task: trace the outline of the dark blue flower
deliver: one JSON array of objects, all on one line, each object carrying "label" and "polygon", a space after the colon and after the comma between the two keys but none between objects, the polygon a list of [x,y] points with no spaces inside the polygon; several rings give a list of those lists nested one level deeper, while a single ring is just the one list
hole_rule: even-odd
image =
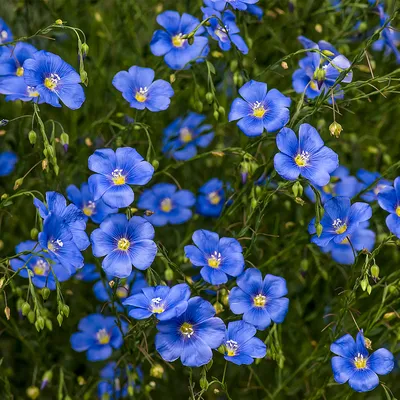
[{"label": "dark blue flower", "polygon": [[[134,270],[127,278],[119,279],[117,283],[117,287],[111,288],[108,283],[115,278],[111,275],[106,275],[107,283],[100,279],[100,280],[94,284],[93,291],[97,300],[104,302],[108,302],[112,305],[113,295],[114,290],[116,296],[119,300],[121,302],[128,297],[141,292],[142,289],[148,287],[147,281],[142,273],[138,271]],[[122,312],[124,308],[117,302],[116,307],[118,311]]]},{"label": "dark blue flower", "polygon": [[392,182],[388,180],[384,179],[378,179],[381,178],[381,174],[377,172],[370,172],[364,169],[361,169],[357,172],[356,176],[363,184],[360,191],[365,189],[373,185],[369,190],[361,195],[361,197],[364,201],[371,202],[378,200],[378,194],[383,190],[387,188],[392,186]]},{"label": "dark blue flower", "polygon": [[108,215],[113,214],[118,212],[118,208],[113,208],[104,203],[104,202],[101,198],[96,201],[95,202],[94,197],[90,189],[88,183],[82,183],[79,190],[75,185],[69,185],[66,190],[67,194],[69,200],[73,202],[77,208],[81,210],[84,215],[86,221],[89,217],[94,223],[100,224]]},{"label": "dark blue flower", "polygon": [[61,218],[62,222],[69,230],[73,236],[73,240],[79,250],[84,251],[90,244],[89,239],[85,231],[86,229],[86,219],[80,210],[73,204],[67,205],[66,200],[63,195],[56,192],[46,192],[46,206],[43,202],[36,198],[34,200],[34,205],[39,211],[40,215],[45,221],[51,213]]},{"label": "dark blue flower", "polygon": [[379,192],[378,197],[378,202],[381,208],[390,213],[386,219],[386,224],[389,230],[395,235],[400,238],[400,177],[397,177],[394,181],[394,187],[387,187]]},{"label": "dark blue flower", "polygon": [[224,183],[215,177],[207,182],[199,189],[199,193],[197,197],[196,206],[196,212],[201,215],[211,217],[217,217],[221,214],[225,201]]},{"label": "dark blue flower", "polygon": [[357,392],[366,392],[375,389],[379,384],[379,379],[378,375],[387,375],[394,369],[394,355],[384,347],[377,350],[370,355],[366,347],[363,332],[362,330],[357,333],[356,342],[349,333],[341,337],[331,345],[330,350],[337,355],[332,358],[331,363],[335,381],[340,384],[348,382],[350,387]]},{"label": "dark blue flower", "polygon": [[224,346],[225,348],[225,354],[224,359],[238,365],[249,365],[253,363],[255,358],[263,358],[266,354],[266,346],[263,341],[255,337],[254,337],[257,331],[254,326],[243,321],[235,321],[229,323],[227,328]]},{"label": "dark blue flower", "polygon": [[[70,340],[72,349],[78,352],[86,351],[87,352],[86,356],[89,361],[99,361],[107,359],[112,355],[113,349],[119,349],[123,343],[123,337],[119,328],[116,324],[114,317],[105,317],[100,314],[91,314],[81,319],[78,325],[79,332],[72,334]],[[124,321],[121,321],[123,331],[126,331],[127,325]]]},{"label": "dark blue flower", "polygon": [[[333,240],[334,243],[342,243],[349,235],[353,234],[360,229],[360,223],[367,221],[372,217],[372,209],[367,203],[357,202],[352,205],[350,199],[342,196],[337,196],[327,201],[324,205],[324,214],[320,222],[323,229],[320,236],[314,235],[311,240],[311,241],[319,246],[324,247],[328,245]],[[309,234],[315,234],[315,228],[312,221],[309,226]]]},{"label": "dark blue flower", "polygon": [[97,201],[101,198],[109,207],[116,208],[128,207],[134,201],[134,194],[129,185],[144,185],[148,183],[152,177],[154,172],[153,166],[145,160],[135,149],[128,147],[118,148],[115,153],[112,149],[103,149],[97,150],[89,157],[88,162],[89,169],[97,174],[90,176],[88,181],[90,190],[93,195],[93,200]]},{"label": "dark blue flower", "polygon": [[[7,25],[4,20],[0,18],[0,44],[1,44],[13,41],[13,35],[10,29]],[[5,46],[0,48],[1,49],[4,48],[5,48]],[[2,49],[1,51],[0,49],[0,53],[1,54]]]},{"label": "dark blue flower", "polygon": [[39,93],[41,100],[55,107],[61,107],[59,100],[72,110],[79,109],[85,100],[85,95],[81,84],[81,80],[80,76],[73,67],[64,61],[57,55],[42,50],[35,53],[28,59],[23,64],[25,83]]},{"label": "dark blue flower", "polygon": [[194,205],[196,200],[194,194],[187,190],[177,190],[176,185],[164,183],[160,183],[153,186],[151,189],[145,190],[139,199],[138,204],[138,208],[153,211],[153,215],[144,217],[155,226],[163,226],[168,223],[173,224],[181,224],[189,220],[192,216],[192,212],[190,208]]},{"label": "dark blue flower", "polygon": [[10,151],[3,151],[5,152],[0,152],[0,177],[7,176],[12,173],[18,160],[17,156],[14,152]]},{"label": "dark blue flower", "polygon": [[136,319],[144,319],[148,318],[152,315],[156,316],[159,321],[166,321],[178,317],[184,313],[188,306],[188,301],[190,297],[190,289],[188,285],[184,283],[175,285],[171,289],[167,286],[162,286],[150,287],[142,289],[140,293],[134,295],[126,299],[123,303],[124,306],[130,306],[129,316]]},{"label": "dark blue flower", "polygon": [[244,99],[237,98],[233,101],[229,115],[229,121],[239,120],[237,124],[244,134],[248,136],[258,136],[262,134],[265,128],[268,132],[276,131],[284,127],[289,120],[289,108],[292,101],[276,89],[272,89],[267,92],[267,84],[251,80],[239,88],[239,93]]},{"label": "dark blue flower", "polygon": [[141,110],[146,108],[150,111],[155,112],[165,110],[169,107],[170,99],[174,94],[174,92],[170,83],[160,79],[153,82],[154,78],[154,70],[148,68],[144,68],[136,66],[132,66],[128,71],[119,71],[114,77],[112,82],[115,88],[121,92],[125,100],[129,102],[130,107]]},{"label": "dark blue flower", "polygon": [[150,45],[151,52],[157,56],[164,56],[165,63],[172,69],[182,69],[188,66],[189,63],[198,59],[208,53],[208,39],[202,35],[206,31],[202,25],[193,36],[194,40],[192,44],[188,44],[188,39],[183,38],[183,36],[191,33],[200,23],[198,19],[184,12],[181,17],[177,11],[165,11],[157,16],[157,21],[165,30],[158,30],[154,32]]},{"label": "dark blue flower", "polygon": [[[209,21],[210,25],[206,28],[208,33],[213,39],[218,41],[219,47],[224,51],[228,51],[231,49],[232,43],[236,46],[238,50],[244,54],[247,54],[249,49],[243,38],[239,35],[240,31],[235,22],[236,18],[233,12],[227,11],[221,13],[209,7],[202,8],[203,14],[203,19],[206,19],[210,17],[215,16],[219,18],[211,18]],[[219,20],[223,21],[223,25],[222,27]]]},{"label": "dark blue flower", "polygon": [[[319,186],[315,187],[319,192],[321,196],[321,200],[323,204],[332,197],[337,196],[343,196],[351,198],[358,194],[362,189],[363,185],[354,176],[350,176],[350,173],[347,167],[340,166],[331,173],[331,179],[329,183],[323,187]],[[309,185],[305,189],[305,193],[309,199],[313,202],[315,202],[315,194]]]},{"label": "dark blue flower", "polygon": [[243,272],[244,266],[244,258],[242,252],[242,247],[236,239],[224,237],[220,238],[217,233],[206,230],[198,230],[193,233],[192,239],[195,245],[188,245],[184,248],[186,257],[190,260],[193,265],[197,267],[202,267],[201,271],[201,276],[205,281],[214,285],[225,284],[228,280],[228,276],[238,277]]},{"label": "dark blue flower", "polygon": [[19,42],[14,46],[6,46],[1,54],[0,59],[0,77],[8,76],[9,77],[13,76],[20,77],[23,81],[24,71],[23,65],[26,60],[31,58],[38,51],[35,47],[27,43]]},{"label": "dark blue flower", "polygon": [[247,9],[248,5],[254,4],[258,2],[260,0],[210,0],[215,3],[216,7],[216,9],[220,9],[221,7],[223,9],[227,7],[227,5],[231,5],[233,9],[237,9],[243,11]]},{"label": "dark blue flower", "polygon": [[91,235],[91,240],[94,257],[101,257],[106,256],[102,262],[102,266],[105,272],[110,275],[115,277],[124,278],[128,277],[132,271],[132,265],[138,269],[143,270],[147,269],[153,262],[157,252],[157,246],[153,240],[154,236],[154,229],[152,225],[142,217],[133,216],[129,221],[124,214],[113,214],[108,217],[101,223],[100,228],[93,231]]},{"label": "dark blue flower", "polygon": [[223,321],[219,318],[214,317],[216,312],[211,303],[199,297],[194,297],[189,300],[187,309],[181,316],[167,321],[162,321],[157,324],[158,333],[155,338],[155,345],[156,349],[164,360],[170,362],[180,358],[183,365],[191,367],[198,367],[207,364],[212,358],[212,349],[216,349],[223,343],[226,329]]},{"label": "dark blue flower", "polygon": [[55,214],[50,213],[46,219],[44,220],[43,231],[39,233],[39,243],[43,249],[47,250],[51,259],[61,264],[67,271],[71,275],[75,273],[76,269],[82,268],[84,263],[82,255],[75,243],[73,236],[67,225],[66,226],[62,218]]},{"label": "dark blue flower", "polygon": [[97,270],[96,266],[93,264],[89,263],[85,263],[83,267],[78,271],[77,272],[74,277],[79,280],[86,282],[91,282],[99,279],[100,278],[100,274]]},{"label": "dark blue flower", "polygon": [[23,252],[29,252],[35,254],[26,254],[10,260],[11,267],[15,271],[19,270],[19,275],[24,278],[27,278],[30,273],[32,284],[39,288],[47,287],[51,290],[56,290],[56,285],[53,273],[56,275],[58,281],[62,282],[68,280],[71,275],[60,263],[54,263],[50,264],[46,259],[46,254],[42,252],[42,247],[37,242],[31,241],[25,241],[16,246],[15,251],[17,254]]},{"label": "dark blue flower", "polygon": [[201,125],[207,116],[192,112],[185,118],[179,118],[174,121],[164,130],[163,145],[163,152],[177,160],[184,161],[192,158],[197,155],[197,146],[203,148],[207,147],[211,142],[214,137],[214,132],[210,132],[212,128],[210,124]]},{"label": "dark blue flower", "polygon": [[277,147],[281,151],[274,156],[274,167],[279,175],[288,180],[296,180],[300,175],[308,180],[314,185],[323,186],[329,183],[330,179],[330,175],[339,165],[337,154],[329,148],[325,146],[323,141],[315,128],[308,124],[301,124],[299,130],[299,140],[291,129],[287,128],[282,129],[277,135],[276,139]]},{"label": "dark blue flower", "polygon": [[243,320],[248,323],[255,326],[258,330],[263,330],[271,324],[271,321],[278,324],[283,322],[288,311],[289,303],[289,299],[283,296],[287,295],[286,281],[284,278],[268,274],[263,279],[260,271],[254,268],[250,268],[237,278],[237,283],[238,287],[234,287],[231,291],[229,297],[229,304],[231,309],[234,314],[243,314]]},{"label": "dark blue flower", "polygon": [[[376,235],[372,230],[368,229],[369,224],[367,220],[366,222],[360,222],[358,229],[349,235],[339,243],[337,243],[332,240],[325,246],[320,249],[325,253],[330,253],[333,260],[340,264],[349,265],[353,264],[355,260],[353,248],[356,252],[365,249],[371,252],[374,246]],[[313,219],[309,226],[309,233],[314,234],[316,232]]]}]

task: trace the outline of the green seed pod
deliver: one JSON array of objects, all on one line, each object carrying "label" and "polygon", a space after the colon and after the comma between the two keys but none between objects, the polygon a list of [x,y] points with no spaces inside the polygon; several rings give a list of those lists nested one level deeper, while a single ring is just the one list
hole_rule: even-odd
[{"label": "green seed pod", "polygon": [[223,116],[225,116],[226,112],[225,113],[225,108],[221,106],[218,108],[218,112]]},{"label": "green seed pod", "polygon": [[35,131],[31,130],[28,135],[29,141],[32,146],[35,145],[37,139],[37,135]]},{"label": "green seed pod", "polygon": [[62,308],[63,313],[67,318],[69,317],[70,309],[68,305],[64,304]]},{"label": "green seed pod", "polygon": [[167,268],[164,273],[165,280],[168,281],[172,281],[174,277],[174,273],[172,269],[171,268]]},{"label": "green seed pod", "polygon": [[194,36],[190,36],[188,39],[188,43],[189,45],[193,45],[194,41]]},{"label": "green seed pod", "polygon": [[214,97],[212,93],[211,92],[207,92],[205,96],[206,99],[209,104],[213,104],[212,103],[214,99]]},{"label": "green seed pod", "polygon": [[151,162],[153,163],[151,163],[155,170],[157,170],[159,166],[159,161],[155,159]]},{"label": "green seed pod", "polygon": [[318,237],[320,237],[322,233],[323,229],[323,226],[320,224],[319,223],[316,227],[316,232]]},{"label": "green seed pod", "polygon": [[216,121],[218,121],[219,117],[219,113],[216,109],[216,111],[214,111],[213,115]]},{"label": "green seed pod", "polygon": [[28,398],[34,400],[38,398],[40,394],[40,391],[38,387],[34,386],[31,386],[26,389],[26,394]]},{"label": "green seed pod", "polygon": [[35,319],[35,314],[32,310],[28,313],[27,317],[30,323],[34,323]]},{"label": "green seed pod", "polygon": [[41,330],[43,330],[45,325],[45,322],[43,317],[39,316],[36,321],[36,322],[39,326]]},{"label": "green seed pod", "polygon": [[47,300],[50,294],[50,289],[46,287],[44,287],[41,292],[41,294],[44,300]]},{"label": "green seed pod", "polygon": [[45,319],[45,324],[46,328],[50,331],[54,330],[53,329],[52,321],[49,319]]},{"label": "green seed pod", "polygon": [[36,240],[38,236],[38,234],[39,232],[37,228],[32,228],[30,234],[32,240]]},{"label": "green seed pod", "polygon": [[21,309],[22,313],[24,316],[28,316],[29,313],[31,309],[30,304],[28,302],[24,302],[22,305]]},{"label": "green seed pod", "polygon": [[82,46],[82,52],[86,55],[88,54],[89,50],[89,45],[88,47],[87,43],[83,43]]},{"label": "green seed pod", "polygon": [[59,324],[59,326],[61,326],[63,322],[63,316],[60,314],[57,315],[57,320]]}]

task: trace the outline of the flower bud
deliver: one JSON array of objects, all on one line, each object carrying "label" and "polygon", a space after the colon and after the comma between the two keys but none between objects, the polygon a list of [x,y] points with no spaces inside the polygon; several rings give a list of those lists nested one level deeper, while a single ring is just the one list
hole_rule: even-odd
[{"label": "flower bud", "polygon": [[40,391],[38,387],[34,386],[31,386],[26,389],[26,394],[28,398],[34,400],[38,398],[40,394]]},{"label": "flower bud", "polygon": [[57,320],[59,324],[59,326],[61,326],[63,322],[63,316],[60,314],[57,315]]},{"label": "flower bud", "polygon": [[38,232],[39,233],[37,228],[32,228],[30,234],[32,240],[36,240],[38,236]]},{"label": "flower bud", "polygon": [[56,25],[63,25],[63,21],[61,19],[57,19],[55,22]]},{"label": "flower bud", "polygon": [[63,132],[60,137],[60,140],[65,152],[69,151],[68,150],[69,142],[69,135],[67,133]]},{"label": "flower bud", "polygon": [[225,113],[225,108],[221,106],[218,108],[218,110],[219,114],[223,116],[225,116],[226,112]]},{"label": "flower bud", "polygon": [[194,36],[189,36],[188,39],[188,43],[189,45],[193,45],[194,41]]},{"label": "flower bud", "polygon": [[4,310],[5,315],[8,321],[9,319],[10,321],[10,313],[11,315],[10,310],[10,309],[7,305]]},{"label": "flower bud", "polygon": [[48,161],[46,157],[43,161],[42,159],[42,170],[46,170],[48,167]]},{"label": "flower bud", "polygon": [[88,84],[88,76],[86,71],[84,70],[82,70],[81,72],[80,70],[80,74],[81,82],[86,85]]},{"label": "flower bud", "polygon": [[329,126],[329,130],[332,136],[336,136],[334,137],[339,138],[341,133],[343,129],[341,125],[335,121]]},{"label": "flower bud", "polygon": [[52,379],[53,374],[51,370],[49,370],[45,372],[42,378],[42,380],[40,390],[43,390]]},{"label": "flower bud", "polygon": [[23,315],[26,316],[28,315],[31,309],[30,304],[28,302],[24,302],[22,305],[21,310]]},{"label": "flower bud", "polygon": [[224,311],[224,307],[223,306],[220,302],[215,302],[213,306],[216,312],[216,314],[218,314]]},{"label": "flower bud", "polygon": [[155,364],[151,367],[150,372],[150,376],[151,376],[155,378],[161,379],[163,376],[164,372],[164,368],[159,364]]},{"label": "flower bud", "polygon": [[39,326],[41,330],[43,330],[45,325],[45,322],[43,317],[39,316],[36,321],[36,322]]},{"label": "flower bud", "polygon": [[16,180],[14,185],[13,190],[17,190],[23,183],[24,179],[22,178],[20,178]]},{"label": "flower bud", "polygon": [[151,163],[155,170],[157,170],[159,166],[159,161],[155,159],[151,162],[153,163]]},{"label": "flower bud", "polygon": [[379,278],[379,274],[380,270],[379,268],[375,263],[371,268],[371,274],[373,278],[377,279]]},{"label": "flower bud", "polygon": [[46,328],[50,331],[54,330],[53,329],[52,321],[49,319],[45,319],[45,324]]},{"label": "flower bud", "polygon": [[87,43],[83,43],[82,46],[82,52],[86,55],[88,54],[89,50],[89,45],[88,47]]},{"label": "flower bud", "polygon": [[211,92],[207,92],[205,96],[206,100],[209,104],[212,104],[214,97],[212,93]]},{"label": "flower bud", "polygon": [[172,281],[174,276],[173,270],[170,268],[166,268],[165,273],[164,271],[164,276],[166,281]]},{"label": "flower bud", "polygon": [[317,223],[316,230],[317,236],[320,237],[322,233],[323,229],[323,226],[319,223],[318,225]]},{"label": "flower bud", "polygon": [[35,319],[35,314],[32,310],[28,313],[27,317],[30,323],[34,323]]},{"label": "flower bud", "polygon": [[68,305],[64,304],[62,307],[62,311],[64,315],[68,318],[70,313],[70,309]]},{"label": "flower bud", "polygon": [[175,82],[176,80],[176,75],[175,74],[171,74],[170,77],[170,82],[171,84]]},{"label": "flower bud", "polygon": [[32,146],[35,145],[37,137],[37,135],[35,131],[31,130],[28,135],[29,141]]},{"label": "flower bud", "polygon": [[216,109],[213,114],[214,117],[217,122],[219,118],[219,113]]},{"label": "flower bud", "polygon": [[41,292],[41,294],[44,300],[47,300],[50,294],[50,289],[48,287],[44,287]]}]

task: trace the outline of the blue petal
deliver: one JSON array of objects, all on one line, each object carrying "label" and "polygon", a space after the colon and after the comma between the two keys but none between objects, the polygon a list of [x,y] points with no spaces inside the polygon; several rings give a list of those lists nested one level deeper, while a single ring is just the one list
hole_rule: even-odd
[{"label": "blue petal", "polygon": [[207,364],[212,358],[212,351],[210,347],[201,339],[194,335],[192,337],[184,342],[183,350],[181,356],[181,361],[184,366],[193,367],[198,367]]},{"label": "blue petal", "polygon": [[239,345],[246,342],[252,338],[256,334],[256,330],[254,326],[243,321],[235,321],[228,324],[226,340],[232,340],[236,341]]},{"label": "blue petal", "polygon": [[195,325],[194,329],[195,331],[195,335],[202,339],[208,346],[212,349],[218,348],[223,342],[225,337],[226,329],[224,322],[219,318],[214,317],[207,320],[202,323]]},{"label": "blue petal", "polygon": [[[134,194],[131,188],[126,184],[121,185],[113,185],[103,194],[102,199],[107,205],[113,208],[122,208],[130,206],[134,200]],[[97,175],[95,175],[89,178],[89,184],[91,184],[90,179]]]},{"label": "blue petal", "polygon": [[229,298],[229,304],[231,311],[235,314],[242,314],[246,312],[252,308],[253,304],[252,297],[241,289],[237,287],[235,287],[230,291]]},{"label": "blue petal", "polygon": [[328,217],[332,220],[339,219],[343,221],[346,221],[349,214],[350,210],[351,203],[349,198],[340,196],[337,196],[327,201],[324,206],[324,209]]},{"label": "blue petal", "polygon": [[165,11],[157,16],[157,23],[167,30],[170,34],[174,35],[178,33],[180,33],[179,28],[181,22],[181,18],[178,12],[174,11]]},{"label": "blue petal", "polygon": [[243,118],[238,121],[237,125],[242,131],[246,136],[260,136],[263,132],[264,131],[263,120],[262,118],[258,118],[251,115],[252,116],[247,116]]},{"label": "blue petal", "polygon": [[334,379],[337,383],[342,384],[346,383],[350,379],[354,373],[356,369],[354,362],[350,359],[342,357],[336,356],[332,358],[331,363]]},{"label": "blue petal", "polygon": [[192,239],[196,246],[205,253],[210,255],[215,252],[218,248],[219,241],[219,237],[217,233],[202,229],[201,230],[197,230],[192,234]]},{"label": "blue petal", "polygon": [[95,257],[101,257],[106,255],[112,252],[116,247],[115,239],[109,235],[101,229],[97,229],[92,232],[91,237],[92,250]]},{"label": "blue petal", "polygon": [[346,334],[331,344],[330,349],[333,353],[339,356],[347,358],[352,359],[356,356],[357,352],[356,351],[356,344],[352,336],[348,334]]},{"label": "blue petal", "polygon": [[356,369],[356,370],[349,380],[349,384],[351,388],[357,392],[365,392],[370,391],[376,388],[379,384],[379,379],[376,373],[369,369]]},{"label": "blue petal", "polygon": [[169,34],[164,31],[160,30],[156,30],[154,33],[150,43],[150,49],[152,53],[156,56],[163,56],[171,50],[173,46],[172,44],[171,37]]},{"label": "blue petal", "polygon": [[154,260],[157,253],[157,246],[154,241],[148,239],[144,239],[133,243],[129,250],[130,261],[132,265],[138,269],[144,270],[150,267]]},{"label": "blue petal", "polygon": [[253,358],[262,358],[266,356],[266,351],[267,349],[265,343],[261,340],[258,338],[254,337],[249,340],[245,342],[242,346],[239,347],[239,355],[243,353]]},{"label": "blue petal", "polygon": [[187,207],[192,207],[195,203],[196,199],[194,194],[191,192],[187,190],[180,190],[172,196],[172,199],[173,203],[179,204],[180,206]]},{"label": "blue petal", "polygon": [[253,325],[259,330],[263,330],[268,327],[271,323],[271,319],[269,315],[269,314],[265,308],[253,307],[252,308],[244,313],[243,318],[244,321],[249,323]]},{"label": "blue petal", "polygon": [[286,295],[288,293],[286,285],[286,280],[283,278],[278,276],[270,275],[272,274],[267,274],[264,279],[263,282],[263,288],[262,290],[263,294],[269,298],[279,298]]},{"label": "blue petal", "polygon": [[[175,332],[169,333],[162,333],[158,332],[155,337],[155,345],[156,349],[164,360],[168,362],[174,361],[180,357],[183,351],[184,342],[181,336]],[[166,321],[165,324],[167,324],[171,321]]]},{"label": "blue petal", "polygon": [[262,82],[258,82],[253,80],[250,80],[250,81],[243,85],[239,90],[239,94],[249,103],[262,102],[266,96],[267,92],[267,84]]},{"label": "blue petal", "polygon": [[282,323],[284,320],[288,311],[289,305],[289,299],[286,298],[270,299],[267,296],[267,300],[266,309],[269,315],[273,322],[278,323]]},{"label": "blue petal", "polygon": [[351,206],[348,219],[348,224],[350,225],[357,224],[361,222],[369,220],[372,216],[372,210],[370,206],[368,204],[360,202],[356,202]]},{"label": "blue petal", "polygon": [[188,245],[184,247],[185,255],[188,259],[189,258],[191,263],[195,266],[204,266],[208,265],[208,262],[206,257],[204,253],[195,246],[193,245]]},{"label": "blue petal", "polygon": [[72,110],[75,110],[80,108],[85,100],[85,94],[83,89],[80,84],[72,84],[70,85],[61,85],[57,90],[57,94],[61,100],[66,106]]},{"label": "blue petal", "polygon": [[139,308],[134,308],[129,311],[129,316],[135,319],[136,319],[140,320],[149,318],[153,313],[147,309]]},{"label": "blue petal", "polygon": [[105,360],[109,358],[112,354],[112,347],[109,345],[96,345],[88,349],[87,353],[87,357],[88,361],[92,361],[92,362]]},{"label": "blue petal", "polygon": [[251,296],[253,296],[261,293],[262,289],[263,281],[261,272],[255,268],[249,268],[241,275],[237,279],[237,284],[243,291]]},{"label": "blue petal", "polygon": [[155,234],[154,227],[147,221],[143,217],[134,216],[129,220],[128,229],[127,231],[130,238],[133,242],[137,242],[146,239],[153,239]]},{"label": "blue petal", "polygon": [[274,158],[274,167],[277,173],[285,179],[289,180],[293,180],[297,179],[300,174],[301,170],[297,165],[294,160],[294,158],[282,153],[277,153]]},{"label": "blue petal", "polygon": [[240,119],[249,115],[252,114],[252,110],[251,106],[247,102],[240,98],[236,98],[232,103],[230,112],[228,118],[229,122]]},{"label": "blue petal", "polygon": [[86,351],[87,350],[91,347],[96,344],[96,340],[94,336],[95,335],[89,335],[86,333],[80,332],[78,332],[71,335],[70,341],[72,349],[78,352]]},{"label": "blue petal", "polygon": [[102,263],[102,267],[107,274],[120,278],[126,278],[131,274],[132,270],[132,265],[131,260],[128,253],[124,251],[115,250],[108,254],[105,258]]},{"label": "blue petal", "polygon": [[200,272],[202,277],[205,281],[214,285],[218,285],[226,283],[228,279],[227,275],[222,271],[218,269],[207,266],[204,266],[201,270]]},{"label": "blue petal", "polygon": [[384,348],[381,348],[372,353],[367,362],[367,367],[371,369],[376,373],[380,375],[387,375],[393,370],[394,366],[394,357],[391,352]]},{"label": "blue petal", "polygon": [[378,202],[381,208],[391,213],[395,213],[397,207],[399,202],[398,203],[398,199],[395,188],[390,187],[388,187],[378,193],[377,199],[378,197]]},{"label": "blue petal", "polygon": [[101,149],[95,151],[88,159],[88,166],[91,171],[105,175],[112,174],[110,173],[116,169],[116,157],[115,152],[111,149]]},{"label": "blue petal", "polygon": [[391,214],[387,216],[386,220],[386,224],[388,228],[390,231],[391,232],[397,236],[400,237],[400,217],[399,217],[395,214]]},{"label": "blue petal", "polygon": [[291,129],[287,128],[283,128],[276,136],[276,143],[279,150],[286,155],[294,158],[298,153],[298,147],[299,147],[297,138],[295,134]]},{"label": "blue petal", "polygon": [[308,124],[301,124],[299,130],[299,148],[301,151],[305,151],[311,154],[311,155],[315,153],[323,147],[324,143],[320,136],[318,132],[315,128]]},{"label": "blue petal", "polygon": [[188,302],[188,307],[186,311],[185,316],[186,320],[190,320],[194,324],[199,324],[204,321],[208,320],[210,318],[214,317],[216,312],[214,308],[211,303],[203,299],[198,296],[191,298]]}]

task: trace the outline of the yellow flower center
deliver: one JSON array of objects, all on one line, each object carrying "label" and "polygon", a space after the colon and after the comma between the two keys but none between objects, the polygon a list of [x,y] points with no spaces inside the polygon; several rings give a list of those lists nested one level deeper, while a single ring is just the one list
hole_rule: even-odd
[{"label": "yellow flower center", "polygon": [[101,329],[96,333],[96,337],[99,343],[100,344],[104,345],[109,343],[110,341],[110,336],[107,332],[105,328]]},{"label": "yellow flower center", "polygon": [[340,243],[340,244],[344,245],[348,245],[349,244],[349,240],[347,237],[343,239]]},{"label": "yellow flower center", "polygon": [[166,198],[161,201],[161,209],[163,212],[167,212],[167,213],[171,211],[172,209],[172,202],[170,198]]},{"label": "yellow flower center", "polygon": [[42,276],[47,275],[48,268],[48,264],[44,261],[39,259],[33,268],[33,271],[35,275]]},{"label": "yellow flower center", "polygon": [[396,210],[396,214],[399,218],[400,216],[400,206],[397,206]]},{"label": "yellow flower center", "polygon": [[267,110],[264,108],[263,104],[259,102],[255,102],[253,105],[253,116],[257,117],[258,118],[262,118],[265,114]]},{"label": "yellow flower center", "polygon": [[89,217],[92,216],[95,210],[95,203],[92,201],[88,201],[88,203],[84,206],[82,210],[85,215]]},{"label": "yellow flower center", "polygon": [[303,151],[301,153],[297,154],[295,158],[294,159],[297,166],[302,167],[307,166],[310,156],[309,152]]},{"label": "yellow flower center", "polygon": [[263,295],[262,294],[258,294],[258,295],[254,297],[253,302],[255,307],[260,307],[260,308],[265,306],[267,298]]},{"label": "yellow flower center", "polygon": [[172,41],[173,46],[179,48],[183,46],[186,40],[181,37],[183,36],[181,32],[180,34],[173,36]]},{"label": "yellow flower center", "polygon": [[188,338],[194,334],[193,325],[189,324],[188,322],[184,322],[181,326],[179,330],[181,331],[182,335]]},{"label": "yellow flower center", "polygon": [[24,68],[22,67],[18,67],[16,71],[16,76],[20,77],[24,75]]},{"label": "yellow flower center", "polygon": [[221,199],[221,198],[218,193],[218,192],[214,191],[216,192],[211,192],[208,196],[208,198],[211,204],[216,205],[220,203]]},{"label": "yellow flower center", "polygon": [[237,342],[233,340],[230,340],[226,341],[225,345],[227,356],[235,356],[237,352],[238,348],[239,347]]},{"label": "yellow flower center", "polygon": [[31,97],[38,97],[39,95],[39,93],[35,90],[36,89],[30,86],[27,87],[27,92],[30,98]]},{"label": "yellow flower center", "polygon": [[122,169],[116,169],[111,173],[112,177],[112,180],[115,185],[121,185],[125,184],[125,176],[122,175]]},{"label": "yellow flower center", "polygon": [[118,298],[126,298],[128,296],[129,288],[126,284],[125,286],[119,286],[116,291],[116,294]]},{"label": "yellow flower center", "polygon": [[127,251],[129,249],[130,245],[130,241],[125,238],[122,238],[118,240],[118,242],[117,246],[119,250],[123,251]]},{"label": "yellow flower center", "polygon": [[332,191],[332,190],[330,185],[328,184],[322,187],[323,192],[328,193],[328,194],[333,192]]},{"label": "yellow flower center", "polygon": [[208,258],[208,266],[210,266],[212,268],[217,268],[220,266],[221,260],[221,254],[216,251],[212,254],[210,258]]},{"label": "yellow flower center", "polygon": [[[151,299],[151,303],[150,308],[152,313],[158,314],[163,313],[165,310],[164,306],[162,303],[162,299],[159,297]],[[182,330],[182,327],[181,328]]]},{"label": "yellow flower center", "polygon": [[310,81],[310,86],[313,90],[317,90],[318,88],[318,86],[314,80]]},{"label": "yellow flower center", "polygon": [[354,363],[357,369],[362,369],[366,368],[367,362],[367,358],[364,358],[362,354],[358,353],[358,354],[354,359]]},{"label": "yellow flower center", "polygon": [[137,91],[135,95],[135,99],[139,102],[143,103],[144,102],[147,100],[147,94],[148,88],[146,87],[142,88],[142,86],[139,91]]},{"label": "yellow flower center", "polygon": [[342,226],[337,229],[336,228],[336,232],[337,234],[341,234],[345,232],[346,232],[347,228],[347,226],[348,225],[344,224]]},{"label": "yellow flower center", "polygon": [[58,74],[52,73],[51,75],[45,78],[44,83],[45,87],[53,91],[57,87],[58,83],[60,80],[60,78]]},{"label": "yellow flower center", "polygon": [[63,242],[59,239],[55,240],[48,241],[47,246],[50,251],[55,252],[61,248],[62,246],[63,248]]},{"label": "yellow flower center", "polygon": [[187,128],[182,128],[180,131],[180,140],[185,143],[187,143],[191,141],[192,139],[192,135],[191,131]]},{"label": "yellow flower center", "polygon": [[335,232],[338,234],[342,234],[347,231],[347,224],[343,222],[342,221],[342,220],[338,218],[333,221],[333,224],[332,224],[335,229]]}]

